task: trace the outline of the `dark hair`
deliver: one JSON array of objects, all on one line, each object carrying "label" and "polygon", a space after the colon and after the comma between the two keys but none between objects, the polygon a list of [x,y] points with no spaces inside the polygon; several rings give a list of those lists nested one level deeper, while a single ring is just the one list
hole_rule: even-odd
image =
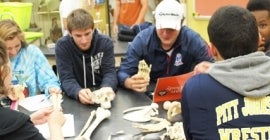
[{"label": "dark hair", "polygon": [[91,28],[93,29],[94,27],[94,22],[93,18],[89,12],[84,9],[81,8],[73,10],[68,16],[67,19],[67,28],[70,33],[72,33],[72,31],[78,29],[83,30]]},{"label": "dark hair", "polygon": [[218,9],[212,16],[210,20],[207,28],[209,37],[211,43],[216,46],[221,56],[225,59],[236,57],[241,55],[245,55],[256,51],[258,45],[259,35],[255,17],[254,18],[253,14],[246,9],[238,6],[234,6],[225,6]]},{"label": "dark hair", "polygon": [[248,2],[246,7],[249,11],[253,11],[264,10],[268,11],[270,17],[270,0],[249,0],[249,2]]}]

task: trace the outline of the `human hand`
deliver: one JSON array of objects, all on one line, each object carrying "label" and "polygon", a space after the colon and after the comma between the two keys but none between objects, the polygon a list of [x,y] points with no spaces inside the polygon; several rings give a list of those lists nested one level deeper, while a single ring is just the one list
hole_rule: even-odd
[{"label": "human hand", "polygon": [[90,97],[89,94],[90,96],[92,92],[91,91],[89,88],[84,88],[86,89],[81,89],[78,94],[79,100],[82,104],[93,104],[94,103]]},{"label": "human hand", "polygon": [[200,73],[207,73],[207,72],[209,68],[212,64],[213,63],[206,61],[204,61],[198,64],[194,67],[194,72],[195,74]]},{"label": "human hand", "polygon": [[52,107],[47,107],[49,108],[44,108],[39,110],[35,112],[30,115],[30,118],[34,125],[37,125],[46,123],[48,120],[49,115],[52,113],[53,109]]},{"label": "human hand", "polygon": [[125,87],[133,90],[137,92],[143,93],[144,92],[147,90],[147,86],[149,85],[149,81],[151,80],[147,79],[146,79],[142,76],[138,74],[136,74],[131,77],[126,79],[124,85],[125,83]]},{"label": "human hand", "polygon": [[61,94],[62,91],[61,90],[59,87],[50,87],[49,89],[49,93],[52,94]]},{"label": "human hand", "polygon": [[15,85],[11,85],[11,89],[8,94],[7,96],[13,101],[15,101],[25,98],[24,92],[25,88],[23,85],[19,84]]},{"label": "human hand", "polygon": [[132,29],[136,26],[139,26],[143,23],[141,22],[136,21],[135,23],[130,26],[130,29]]},{"label": "human hand", "polygon": [[134,29],[132,28],[134,27],[139,24],[134,24],[130,26],[130,29]]},{"label": "human hand", "polygon": [[59,126],[63,126],[66,120],[66,119],[62,111],[60,110],[55,109],[55,110],[52,111],[48,118],[48,122],[49,126],[55,126],[55,125]]},{"label": "human hand", "polygon": [[113,33],[116,34],[118,33],[118,25],[113,25]]},{"label": "human hand", "polygon": [[61,129],[64,124],[66,120],[65,116],[64,116],[63,112],[62,112],[59,110],[55,109],[50,115],[48,119],[48,124],[50,132],[50,140],[64,140],[64,135],[63,137],[62,129]]}]

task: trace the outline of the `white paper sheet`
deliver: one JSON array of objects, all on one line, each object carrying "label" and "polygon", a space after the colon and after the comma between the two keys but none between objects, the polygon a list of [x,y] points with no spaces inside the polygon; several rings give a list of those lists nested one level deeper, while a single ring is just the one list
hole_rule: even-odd
[{"label": "white paper sheet", "polygon": [[53,105],[52,104],[47,98],[44,94],[39,94],[41,95],[37,95],[29,97],[28,97],[24,99],[19,100],[19,105],[23,107],[29,111],[36,111],[42,108],[48,107]]},{"label": "white paper sheet", "polygon": [[[62,128],[63,136],[66,137],[74,137],[75,135],[74,121],[74,117],[73,114],[64,114],[66,118],[66,121]],[[46,123],[41,125],[37,125],[35,126],[39,129],[40,133],[45,137],[43,138],[49,139],[50,134],[49,131],[48,123]]]}]

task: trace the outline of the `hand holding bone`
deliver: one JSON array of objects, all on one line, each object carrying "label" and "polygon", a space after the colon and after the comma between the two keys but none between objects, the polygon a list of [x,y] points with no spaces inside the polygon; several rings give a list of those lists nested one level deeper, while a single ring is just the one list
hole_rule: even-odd
[{"label": "hand holding bone", "polygon": [[147,90],[147,87],[149,84],[150,79],[151,65],[148,66],[148,65],[144,60],[140,60],[138,66],[138,70],[137,74],[134,75],[126,79],[124,83],[125,87],[133,90],[137,92],[143,93],[144,92]]},{"label": "hand holding bone", "polygon": [[19,84],[17,85],[12,85],[11,89],[8,95],[9,98],[13,101],[15,101],[25,98],[24,91],[25,90],[25,86]]}]

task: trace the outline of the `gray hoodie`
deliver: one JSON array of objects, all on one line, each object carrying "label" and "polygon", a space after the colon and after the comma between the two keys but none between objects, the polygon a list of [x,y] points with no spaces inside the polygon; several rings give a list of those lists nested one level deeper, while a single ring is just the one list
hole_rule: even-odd
[{"label": "gray hoodie", "polygon": [[265,53],[261,52],[256,52],[246,55],[237,57],[214,63],[209,69],[208,72],[212,77],[225,86],[240,94],[244,96],[253,97],[259,97],[264,96],[270,94],[270,57],[265,55]]}]

